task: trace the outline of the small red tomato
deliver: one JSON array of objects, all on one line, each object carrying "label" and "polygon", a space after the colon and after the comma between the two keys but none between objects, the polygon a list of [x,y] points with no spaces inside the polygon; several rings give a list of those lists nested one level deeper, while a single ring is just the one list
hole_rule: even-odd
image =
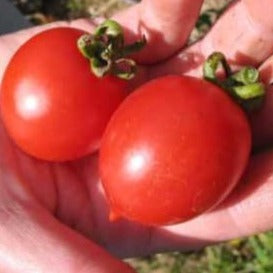
[{"label": "small red tomato", "polygon": [[164,224],[172,224],[188,220],[212,208],[227,196],[239,180],[247,164],[250,152],[251,142],[250,128],[244,112],[218,87],[206,81],[190,77],[178,76],[167,76],[152,81],[142,86],[125,100],[114,114],[109,123],[102,141],[100,157],[100,172],[103,184],[113,213],[138,222],[151,225]]},{"label": "small red tomato", "polygon": [[26,152],[38,158],[49,160],[60,161],[74,159],[95,151],[99,146],[101,137],[107,123],[113,112],[127,94],[127,82],[110,75],[100,79],[91,73],[90,62],[82,56],[77,47],[77,40],[84,32],[77,29],[61,27],[45,31],[33,37],[21,47],[12,59],[8,66],[4,76],[1,88],[1,109],[4,122],[9,133],[16,143]]}]

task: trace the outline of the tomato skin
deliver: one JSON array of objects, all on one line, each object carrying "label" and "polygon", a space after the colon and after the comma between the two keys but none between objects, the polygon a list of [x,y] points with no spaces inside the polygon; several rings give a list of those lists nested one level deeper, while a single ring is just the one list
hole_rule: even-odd
[{"label": "tomato skin", "polygon": [[1,88],[1,109],[4,122],[9,133],[16,143],[27,153],[41,159],[60,161],[75,159],[97,150],[100,144],[101,137],[107,123],[114,111],[127,94],[127,82],[110,75],[100,79],[93,75],[91,71],[89,61],[83,57],[77,48],[77,39],[85,32],[72,28],[60,27],[45,31],[33,37],[21,47],[12,59],[5,72]]},{"label": "tomato skin", "polygon": [[178,76],[167,76],[152,81],[142,86],[128,97],[113,115],[104,134],[100,154],[100,171],[102,182],[112,210],[115,214],[144,224],[155,225],[172,224],[188,220],[212,208],[227,196],[239,180],[246,166],[250,154],[251,138],[249,125],[246,117],[242,110],[219,88],[208,82],[190,77]]}]

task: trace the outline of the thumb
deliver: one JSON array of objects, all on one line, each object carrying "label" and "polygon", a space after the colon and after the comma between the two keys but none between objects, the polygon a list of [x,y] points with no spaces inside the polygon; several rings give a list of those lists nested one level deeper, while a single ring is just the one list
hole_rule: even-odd
[{"label": "thumb", "polygon": [[203,0],[159,0],[143,0],[141,3],[116,15],[114,19],[118,20],[127,30],[127,36],[128,42],[132,42],[139,36],[145,35],[148,43],[144,50],[137,56],[142,63],[153,63],[169,57],[173,54],[185,44],[197,20]]},{"label": "thumb", "polygon": [[[29,273],[41,273],[54,272],[77,273],[90,273],[94,272],[99,273],[132,273],[134,272],[129,266],[114,258],[100,247],[60,223],[45,210],[39,207],[25,207],[12,205],[12,209],[6,209],[0,212],[0,220],[2,223],[0,230],[0,272]],[[1,220],[6,219],[5,222]]]}]

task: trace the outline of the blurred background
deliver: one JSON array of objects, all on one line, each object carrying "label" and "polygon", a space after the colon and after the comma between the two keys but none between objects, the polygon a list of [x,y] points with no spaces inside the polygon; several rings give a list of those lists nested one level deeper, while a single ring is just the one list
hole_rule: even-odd
[{"label": "blurred background", "polygon": [[[215,246],[208,247],[198,252],[188,253],[173,253],[159,254],[147,257],[131,259],[125,260],[129,263],[140,273],[236,273],[273,273],[273,232],[269,232],[243,239],[235,240]],[[141,0],[9,0],[34,24],[43,24],[61,19],[70,20],[81,17],[93,18],[97,16],[103,16],[108,17],[121,10],[140,1]],[[205,0],[199,19],[193,32],[189,40],[190,43],[200,38],[206,33],[232,0]]]}]

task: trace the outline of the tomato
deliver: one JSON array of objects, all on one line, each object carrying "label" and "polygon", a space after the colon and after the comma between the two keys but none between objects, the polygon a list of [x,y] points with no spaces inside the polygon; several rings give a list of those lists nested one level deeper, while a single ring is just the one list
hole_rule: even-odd
[{"label": "tomato", "polygon": [[113,115],[104,133],[100,154],[100,171],[102,182],[114,216],[121,216],[144,224],[153,225],[172,224],[188,220],[212,208],[227,196],[239,180],[246,166],[250,154],[251,140],[250,128],[245,114],[223,90],[209,82],[191,77],[179,76],[166,76],[152,81],[142,86],[128,97]]},{"label": "tomato", "polygon": [[103,78],[98,78],[91,73],[90,64],[88,60],[82,56],[77,47],[77,40],[84,32],[77,29],[61,27],[45,31],[33,37],[21,47],[12,59],[4,75],[1,90],[1,110],[4,123],[10,135],[18,145],[27,153],[41,159],[61,161],[75,159],[94,151],[99,147],[102,134],[111,115],[127,94],[127,82],[110,75]]}]

